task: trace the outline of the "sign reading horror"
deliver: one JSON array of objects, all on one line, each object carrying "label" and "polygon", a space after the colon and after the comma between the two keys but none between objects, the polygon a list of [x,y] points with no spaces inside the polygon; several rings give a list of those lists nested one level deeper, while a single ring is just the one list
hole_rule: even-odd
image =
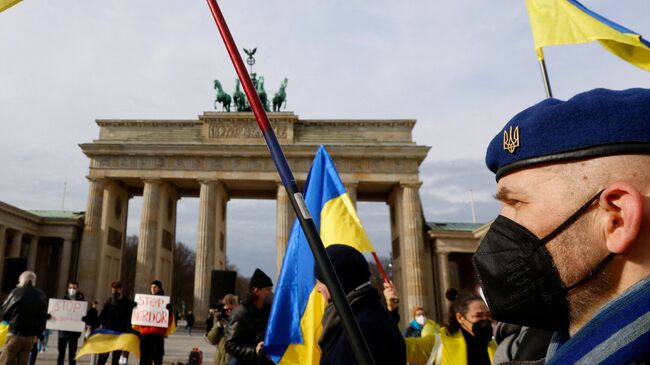
[{"label": "sign reading horror", "polygon": [[136,294],[135,297],[136,307],[133,309],[131,321],[133,325],[168,328],[169,314],[167,307],[170,301],[170,297],[168,296],[147,295],[143,294]]}]

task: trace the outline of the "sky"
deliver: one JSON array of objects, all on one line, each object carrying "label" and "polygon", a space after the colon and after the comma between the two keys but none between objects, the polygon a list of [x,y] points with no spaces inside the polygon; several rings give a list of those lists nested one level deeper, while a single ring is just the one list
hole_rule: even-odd
[{"label": "sky", "polygon": [[[287,109],[303,119],[417,119],[412,136],[418,144],[432,147],[420,169],[422,184],[420,192],[427,221],[472,222],[471,199],[479,222],[488,222],[498,214],[498,205],[492,197],[496,182],[483,163],[486,146],[510,117],[545,98],[524,1],[446,0],[372,1],[302,1],[240,0],[219,2],[239,49],[257,47],[255,72],[265,77],[266,91],[274,94],[283,78],[288,78]],[[235,74],[205,1],[96,0],[26,0],[0,14],[0,200],[23,209],[62,209],[80,211],[86,210],[88,160],[77,145],[98,139],[97,119],[193,119],[214,107],[213,79],[219,79],[229,93],[234,89]],[[650,74],[612,55],[596,43],[544,48],[553,95],[561,100],[597,87],[621,89],[650,86]],[[247,277],[257,266],[274,275],[275,243],[268,240],[275,232],[275,206],[273,201],[231,200],[228,207],[228,257]],[[583,0],[584,6],[650,38],[650,1]],[[359,214],[380,256],[389,255],[388,207],[382,203],[359,203]],[[196,242],[198,199],[180,199],[178,210],[177,239],[194,248]],[[129,205],[128,234],[137,234],[142,198],[133,198]]]}]

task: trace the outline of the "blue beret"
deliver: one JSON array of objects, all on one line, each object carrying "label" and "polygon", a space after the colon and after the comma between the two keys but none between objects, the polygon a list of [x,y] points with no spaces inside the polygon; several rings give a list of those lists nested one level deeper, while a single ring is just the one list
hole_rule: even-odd
[{"label": "blue beret", "polygon": [[506,174],[538,164],[584,159],[603,156],[626,154],[650,154],[650,90],[638,88],[619,91],[604,89],[596,89],[579,94],[566,101],[549,98],[521,112],[509,121],[502,130],[489,144],[486,155],[486,163],[489,169],[495,173],[497,181]]}]

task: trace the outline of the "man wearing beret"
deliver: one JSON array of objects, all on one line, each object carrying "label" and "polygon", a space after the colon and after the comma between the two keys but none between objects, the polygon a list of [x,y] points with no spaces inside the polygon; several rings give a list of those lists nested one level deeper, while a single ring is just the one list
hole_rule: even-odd
[{"label": "man wearing beret", "polygon": [[504,322],[556,331],[546,357],[538,363],[555,364],[615,364],[648,363],[650,359],[650,90],[632,89],[621,91],[596,89],[575,96],[567,101],[547,99],[523,111],[510,120],[489,145],[486,157],[487,166],[496,174],[497,186],[496,198],[501,202],[501,210],[472,259],[493,318]]},{"label": "man wearing beret", "polygon": [[231,316],[225,331],[225,349],[232,357],[237,358],[237,365],[260,365],[267,364],[272,365],[273,363],[263,351],[263,342],[270,313],[270,304],[273,292],[272,291],[273,284],[271,278],[260,269],[256,269],[249,282],[249,291],[248,296],[241,305],[235,308]]}]

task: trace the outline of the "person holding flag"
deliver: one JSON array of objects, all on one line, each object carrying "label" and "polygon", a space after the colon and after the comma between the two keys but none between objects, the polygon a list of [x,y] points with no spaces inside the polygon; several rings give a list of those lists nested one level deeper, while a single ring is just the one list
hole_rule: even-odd
[{"label": "person holding flag", "polygon": [[[274,300],[264,343],[264,350],[276,364],[321,364],[321,350],[317,344],[322,330],[322,320],[328,300],[318,291],[315,270],[315,261],[299,223],[296,219],[293,226],[280,273]],[[333,161],[324,146],[320,146],[313,161],[305,186],[304,199],[325,246],[336,245],[346,245],[359,252],[375,252],[370,242],[339,176]],[[387,331],[398,330],[395,321]],[[405,363],[405,356],[397,363]],[[392,351],[399,352],[399,348]]]},{"label": "person holding flag", "polygon": [[[367,342],[376,364],[401,364],[405,362],[406,356],[405,343],[397,326],[396,318],[392,316],[396,311],[390,313],[381,305],[379,293],[370,284],[370,273],[368,263],[362,254],[351,246],[340,244],[334,244],[328,247],[326,251],[332,263],[365,338]],[[327,287],[322,281],[322,274],[316,269],[317,284],[315,289],[328,301],[322,321],[322,332],[318,343],[321,350],[321,357],[320,364],[356,364],[347,335],[342,326],[341,321],[331,300]]]}]

